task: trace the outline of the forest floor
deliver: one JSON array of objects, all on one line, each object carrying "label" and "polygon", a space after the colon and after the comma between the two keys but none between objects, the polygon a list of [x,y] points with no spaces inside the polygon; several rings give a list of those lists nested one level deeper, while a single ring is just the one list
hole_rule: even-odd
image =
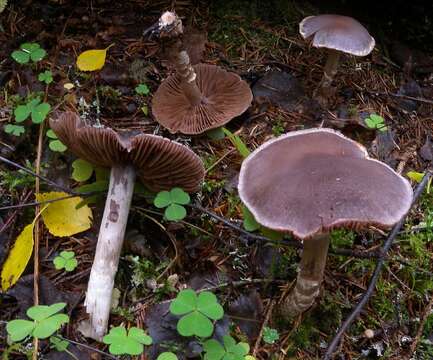
[{"label": "forest floor", "polygon": [[[0,155],[71,189],[84,185],[71,179],[73,154],[50,151],[46,125],[25,123],[25,133],[20,136],[8,135],[3,129],[13,122],[15,107],[39,96],[51,105],[51,117],[60,111],[71,110],[90,117],[98,115],[103,123],[115,128],[132,128],[174,139],[191,147],[204,161],[206,176],[202,191],[191,200],[208,212],[189,206],[187,218],[178,222],[167,222],[160,210],[138,197],[133,199],[124,249],[115,285],[121,295],[110,319],[110,325],[127,324],[147,329],[156,344],[172,342],[180,357],[194,352],[195,342],[176,335],[174,319],[166,317],[168,308],[155,305],[175,297],[178,290],[187,287],[199,290],[210,286],[224,307],[227,317],[215,324],[218,331],[229,331],[235,339],[249,343],[255,359],[319,359],[342,322],[365,291],[377,260],[377,253],[387,234],[376,230],[334,232],[321,294],[314,306],[301,316],[288,321],[271,316],[293,284],[300,258],[298,249],[290,245],[290,237],[266,241],[255,240],[242,228],[243,210],[236,188],[242,156],[230,139],[213,140],[205,136],[172,135],[154,121],[151,111],[151,97],[169,71],[159,57],[157,39],[143,39],[142,32],[157,20],[162,11],[171,8],[166,2],[137,1],[123,2],[102,1],[56,2],[35,0],[11,3],[0,16]],[[285,20],[278,23],[267,20],[231,1],[223,8],[186,0],[177,2],[175,9],[183,18],[186,27],[194,27],[208,35],[203,61],[237,73],[252,86],[253,93],[262,92],[247,111],[226,126],[252,150],[268,139],[290,131],[320,126],[334,128],[365,145],[371,156],[385,162],[404,176],[410,171],[424,173],[433,159],[433,80],[431,63],[423,66],[426,55],[405,47],[397,55],[389,43],[378,42],[372,54],[364,58],[343,57],[335,82],[336,92],[327,108],[322,108],[311,97],[321,78],[325,55],[320,49],[311,48],[298,34],[298,23],[304,17],[318,12],[312,7],[291,7]],[[433,359],[433,317],[431,313],[433,294],[433,192],[425,191],[414,206],[390,252],[373,296],[345,335],[338,350],[337,359]],[[5,323],[13,319],[24,318],[26,309],[34,303],[33,272],[37,273],[40,303],[66,302],[71,319],[62,332],[63,336],[76,342],[68,348],[79,359],[109,358],[93,349],[108,353],[107,346],[84,338],[78,330],[78,323],[86,317],[83,301],[94,252],[104,201],[91,204],[94,220],[91,230],[63,238],[52,236],[41,222],[37,236],[39,251],[36,267],[31,260],[23,276],[14,287],[0,294],[0,351],[12,358],[25,358],[31,347],[14,348],[6,342]],[[17,236],[35,218],[35,207],[5,208],[11,205],[33,202],[37,185],[43,193],[57,189],[5,163],[0,163],[0,264],[4,262]],[[94,73],[83,73],[74,66],[77,56],[86,49],[102,49],[111,45],[104,68]],[[11,59],[11,53],[25,42],[39,43],[48,55],[39,63],[22,65]],[[79,264],[74,271],[56,270],[52,260],[63,250],[73,251]],[[40,359],[69,359],[70,355],[52,350],[46,341],[39,341]],[[371,114],[379,114],[384,120],[386,131],[369,128],[364,120]],[[47,86],[38,80],[38,74],[49,69],[54,81]],[[134,90],[138,84],[146,84],[151,92],[141,97]],[[147,354],[152,360],[163,346],[153,345]],[[270,328],[279,331],[275,341],[264,335]],[[349,249],[346,255],[339,255],[337,249]]]}]

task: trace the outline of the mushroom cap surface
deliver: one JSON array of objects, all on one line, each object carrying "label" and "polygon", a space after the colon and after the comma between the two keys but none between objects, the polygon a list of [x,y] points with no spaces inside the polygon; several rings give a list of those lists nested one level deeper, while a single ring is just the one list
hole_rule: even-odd
[{"label": "mushroom cap surface", "polygon": [[243,162],[240,172],[238,190],[241,199],[261,225],[278,231],[290,233],[301,239],[307,239],[323,232],[342,227],[358,229],[373,225],[384,229],[389,228],[400,220],[409,210],[412,202],[413,192],[409,182],[387,165],[377,160],[369,158],[367,152],[363,146],[331,129],[311,129],[291,132],[278,138],[270,140],[259,147]]},{"label": "mushroom cap surface", "polygon": [[184,134],[199,134],[211,129],[222,126],[235,117],[241,114],[250,106],[253,97],[249,85],[236,74],[225,70],[215,65],[200,64],[193,66],[196,73],[196,83],[204,98],[201,104],[193,107],[186,97],[181,85],[181,78],[177,75],[171,75],[160,85],[153,98],[152,111],[157,121],[172,133],[180,132]]},{"label": "mushroom cap surface", "polygon": [[201,160],[193,151],[181,144],[159,136],[147,134],[138,134],[131,132],[116,132],[110,128],[86,126],[77,114],[70,112],[64,112],[57,118],[50,119],[50,126],[56,134],[61,142],[65,144],[75,155],[95,165],[103,167],[110,167],[121,164],[123,165],[132,164],[141,182],[153,191],[167,190],[176,187],[180,187],[189,192],[197,191],[200,187],[204,177],[204,168]]},{"label": "mushroom cap surface", "polygon": [[323,47],[336,50],[358,56],[366,56],[372,51],[375,45],[375,40],[368,32],[366,28],[356,20],[350,17],[338,15],[332,15],[329,14],[325,15],[310,16],[303,19],[299,25],[299,32],[304,39],[313,36],[312,45],[316,47]]}]

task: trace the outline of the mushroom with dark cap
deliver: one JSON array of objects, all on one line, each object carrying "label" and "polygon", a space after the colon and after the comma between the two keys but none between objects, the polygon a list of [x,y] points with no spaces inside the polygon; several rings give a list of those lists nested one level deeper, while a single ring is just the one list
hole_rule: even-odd
[{"label": "mushroom with dark cap", "polygon": [[368,32],[365,27],[356,20],[350,17],[338,15],[324,15],[310,16],[303,19],[299,25],[299,32],[304,39],[312,37],[312,43],[313,47],[326,48],[330,51],[324,70],[324,74],[318,89],[319,94],[319,99],[326,99],[334,77],[338,69],[339,57],[341,53],[351,54],[357,56],[366,56],[372,51],[375,45],[375,40]]},{"label": "mushroom with dark cap", "polygon": [[282,314],[286,316],[301,313],[310,307],[318,295],[323,277],[329,243],[329,234],[331,230],[339,228],[361,229],[371,226],[386,229],[398,222],[410,209],[413,193],[409,182],[387,165],[369,157],[363,146],[331,129],[312,129],[292,132],[267,142],[255,150],[243,163],[240,172],[238,190],[241,199],[261,225],[271,229],[290,234],[303,241],[304,248],[296,285],[285,301],[282,307]]},{"label": "mushroom with dark cap", "polygon": [[159,136],[135,133],[130,131],[116,132],[110,128],[86,126],[76,114],[71,112],[66,112],[57,118],[50,120],[50,125],[60,140],[77,156],[95,165],[111,168],[109,187],[98,239],[95,256],[90,275],[85,302],[86,309],[90,319],[85,335],[100,341],[107,329],[115,276],[117,269],[136,177],[151,190],[156,191],[180,187],[189,192],[198,191],[204,176],[204,167],[199,157],[186,147],[182,145]]},{"label": "mushroom with dark cap", "polygon": [[252,101],[252,93],[248,84],[235,73],[228,72],[215,65],[201,64],[192,66],[187,52],[184,48],[179,36],[183,31],[181,20],[173,12],[166,12],[161,17],[158,24],[160,36],[165,41],[170,53],[170,60],[177,72],[164,80],[154,95],[152,105],[152,112],[159,123],[173,133],[180,132],[184,134],[198,134],[222,126],[235,117],[243,113],[250,105]]}]

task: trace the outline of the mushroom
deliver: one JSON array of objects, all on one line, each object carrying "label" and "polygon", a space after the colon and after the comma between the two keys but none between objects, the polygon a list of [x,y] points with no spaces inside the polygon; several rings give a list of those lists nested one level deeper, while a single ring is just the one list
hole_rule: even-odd
[{"label": "mushroom", "polygon": [[253,97],[249,85],[236,74],[225,70],[217,66],[205,64],[191,65],[189,56],[184,47],[180,36],[183,32],[182,23],[176,14],[169,12],[163,14],[159,21],[159,29],[160,37],[165,41],[165,45],[168,49],[170,61],[174,65],[176,73],[164,80],[154,95],[152,103],[152,112],[158,122],[172,133],[180,132],[184,134],[198,134],[222,126],[235,117],[241,114],[250,106]]},{"label": "mushroom", "polygon": [[107,330],[113,287],[126,227],[136,177],[151,190],[156,191],[172,188],[176,186],[190,192],[197,191],[204,177],[204,167],[199,157],[186,147],[180,144],[159,136],[144,134],[139,134],[129,131],[118,132],[106,127],[100,127],[86,126],[79,116],[71,112],[65,112],[55,119],[50,119],[50,126],[62,142],[77,156],[95,165],[111,168],[109,187],[105,206],[100,228],[94,261],[91,270],[85,302],[86,309],[90,319],[86,336],[93,338],[100,341]]},{"label": "mushroom", "polygon": [[375,45],[375,39],[368,33],[367,29],[356,20],[350,17],[338,15],[318,15],[304,18],[299,25],[299,32],[304,39],[312,37],[312,44],[314,47],[327,48],[329,52],[322,79],[317,91],[319,92],[319,100],[325,101],[326,99],[334,77],[337,72],[340,54],[345,53],[357,56],[366,56],[372,51]]},{"label": "mushroom", "polygon": [[296,285],[282,305],[282,315],[292,316],[307,310],[318,296],[326,262],[331,230],[339,228],[359,229],[374,226],[378,228],[387,229],[399,221],[410,209],[413,193],[409,182],[387,165],[377,160],[369,158],[366,150],[363,146],[333,130],[324,128],[295,131],[268,141],[256,149],[243,163],[241,167],[238,187],[240,198],[254,216],[258,223],[268,228],[290,234],[303,241],[304,247]]}]

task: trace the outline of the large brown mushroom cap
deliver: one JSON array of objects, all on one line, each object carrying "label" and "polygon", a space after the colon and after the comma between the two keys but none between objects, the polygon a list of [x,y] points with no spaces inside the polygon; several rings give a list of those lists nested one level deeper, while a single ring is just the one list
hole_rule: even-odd
[{"label": "large brown mushroom cap", "polygon": [[193,192],[199,189],[204,177],[204,168],[200,158],[189,149],[183,145],[159,136],[144,134],[134,135],[129,132],[119,133],[109,128],[86,126],[80,118],[74,112],[67,112],[55,119],[50,119],[50,125],[60,140],[77,156],[97,166],[108,167],[118,164],[132,164],[135,168],[139,179],[151,190],[156,191],[170,189],[177,186],[182,188],[186,191]]},{"label": "large brown mushroom cap", "polygon": [[304,39],[313,36],[312,45],[316,47],[323,47],[336,50],[358,56],[366,56],[372,51],[375,45],[375,40],[368,32],[364,26],[354,19],[350,17],[338,15],[319,15],[306,17],[299,25],[299,29],[300,33]]},{"label": "large brown mushroom cap", "polygon": [[366,150],[361,145],[330,129],[312,129],[292,132],[267,142],[260,146],[243,162],[240,173],[238,189],[240,197],[259,223],[274,230],[291,233],[298,238],[306,239],[323,232],[342,227],[359,228],[372,225],[382,228],[389,228],[400,220],[407,212],[411,205],[413,193],[410,183],[387,165],[368,157]]},{"label": "large brown mushroom cap", "polygon": [[249,85],[236,74],[225,70],[215,65],[200,64],[193,67],[196,73],[196,83],[203,96],[203,102],[196,106],[192,106],[182,90],[180,77],[176,75],[170,76],[162,83],[153,97],[152,112],[159,123],[173,133],[180,132],[186,134],[199,134],[211,129],[222,126],[235,117],[241,114],[248,108],[252,101],[252,94]]}]

